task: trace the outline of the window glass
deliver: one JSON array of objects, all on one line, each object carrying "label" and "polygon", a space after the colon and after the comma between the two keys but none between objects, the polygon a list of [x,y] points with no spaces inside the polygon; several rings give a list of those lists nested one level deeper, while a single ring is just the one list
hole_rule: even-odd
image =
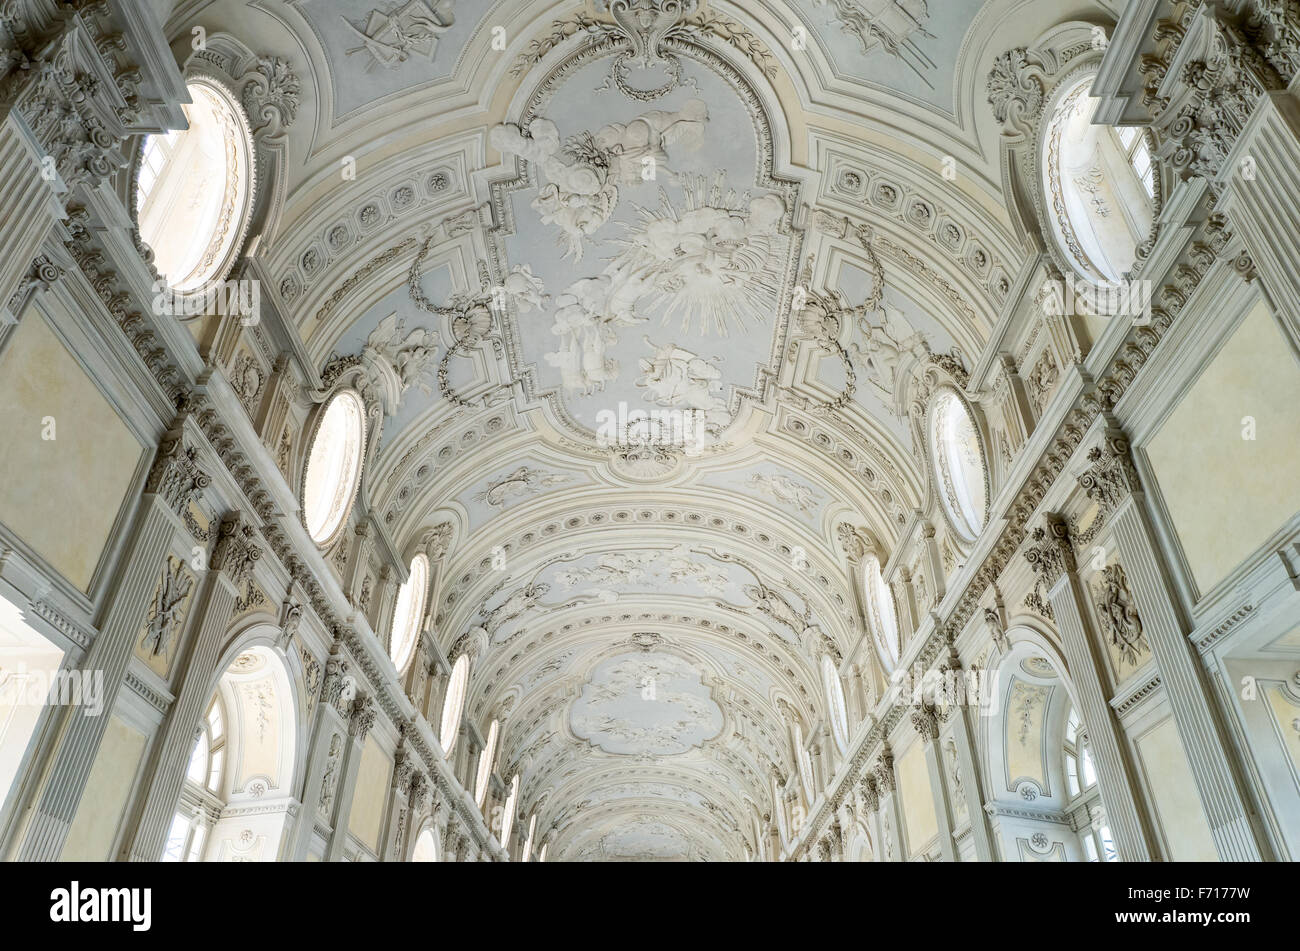
[{"label": "window glass", "polygon": [[344,390],[335,395],[326,408],[316,433],[306,467],[302,505],[305,524],[312,539],[320,546],[331,543],[347,517],[360,479],[365,437],[364,423],[365,415],[363,402],[354,391]]}]

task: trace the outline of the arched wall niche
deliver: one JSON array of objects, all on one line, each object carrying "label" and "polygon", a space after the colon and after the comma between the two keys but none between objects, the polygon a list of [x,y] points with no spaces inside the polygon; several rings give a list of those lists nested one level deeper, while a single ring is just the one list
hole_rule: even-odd
[{"label": "arched wall niche", "polygon": [[[1086,732],[1088,728],[1077,701],[1076,689],[1048,628],[1025,619],[1012,624],[1007,631],[1004,651],[994,647],[987,666],[993,680],[989,692],[993,706],[988,715],[981,717],[976,739],[978,764],[989,800],[996,849],[1003,861],[1091,861],[1084,840],[1105,824],[1104,792],[1099,782],[1081,795],[1071,794],[1065,774],[1065,730],[1072,710]],[[1074,814],[1086,808],[1090,823],[1076,828]]]},{"label": "arched wall niche", "polygon": [[255,617],[238,622],[232,628],[209,686],[209,695],[215,690],[221,678],[241,654],[255,649],[276,660],[284,673],[284,683],[293,716],[292,728],[285,738],[292,743],[292,756],[282,764],[291,775],[287,785],[279,786],[289,794],[300,799],[305,781],[308,725],[304,715],[307,703],[305,673],[301,659],[296,650],[286,650],[283,633],[277,624]]},{"label": "arched wall niche", "polygon": [[299,660],[278,647],[279,630],[261,619],[253,619],[236,626],[208,680],[196,680],[192,689],[206,688],[203,703],[203,730],[184,766],[187,775],[164,850],[164,861],[275,861],[281,859],[292,830],[295,809],[304,780],[305,720],[301,706],[303,674]]},{"label": "arched wall niche", "polygon": [[868,823],[860,817],[855,819],[845,834],[846,838],[844,852],[847,861],[854,862],[870,862],[875,860],[875,854],[873,840]]}]

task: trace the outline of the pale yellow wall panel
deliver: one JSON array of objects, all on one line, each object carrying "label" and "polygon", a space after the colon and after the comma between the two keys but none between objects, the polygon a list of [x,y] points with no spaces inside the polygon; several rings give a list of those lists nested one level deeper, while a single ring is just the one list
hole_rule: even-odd
[{"label": "pale yellow wall panel", "polygon": [[934,838],[938,831],[938,823],[925,753],[921,742],[917,742],[899,759],[896,766],[900,793],[906,827],[909,855],[915,855],[919,849]]},{"label": "pale yellow wall panel", "polygon": [[[1186,394],[1146,448],[1164,499],[1199,589],[1203,594],[1219,582],[1300,508],[1300,481],[1296,467],[1300,435],[1300,363],[1264,303],[1256,306]],[[1254,417],[1256,439],[1243,439],[1243,417]]]},{"label": "pale yellow wall panel", "polygon": [[349,816],[349,831],[361,841],[377,852],[392,765],[392,761],[377,745],[373,738],[368,738],[363,750],[352,804]]},{"label": "pale yellow wall panel", "polygon": [[[0,444],[0,486],[0,521],[28,544],[79,589],[86,591],[144,450],[94,384],[54,334],[37,309],[31,308],[23,317],[0,361]],[[53,416],[55,440],[42,439],[43,419]]]},{"label": "pale yellow wall panel", "polygon": [[1196,786],[1174,721],[1169,717],[1158,726],[1142,735],[1137,744],[1156,805],[1159,821],[1175,861],[1218,861],[1218,856],[1200,802]]},{"label": "pale yellow wall panel", "polygon": [[113,716],[106,729],[60,857],[63,861],[105,861],[111,859],[110,853],[146,743],[145,735]]}]

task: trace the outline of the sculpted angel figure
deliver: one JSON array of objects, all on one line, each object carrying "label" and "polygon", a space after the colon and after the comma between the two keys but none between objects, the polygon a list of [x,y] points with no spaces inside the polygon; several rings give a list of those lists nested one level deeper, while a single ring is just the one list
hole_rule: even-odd
[{"label": "sculpted angel figure", "polygon": [[697,148],[702,140],[708,108],[701,100],[689,100],[679,112],[650,111],[627,123],[610,124],[593,133],[587,132],[564,139],[554,121],[536,117],[525,127],[506,123],[491,129],[489,143],[503,154],[515,154],[540,170],[538,193],[531,204],[544,223],[559,228],[566,255],[580,262],[584,252],[584,240],[610,220],[619,199],[618,185],[638,185],[657,177],[661,170],[668,174],[666,146],[676,143],[686,148]]},{"label": "sculpted angel figure", "polygon": [[603,389],[606,382],[617,379],[620,369],[618,361],[607,356],[607,349],[618,341],[613,327],[641,321],[637,318],[606,312],[610,293],[610,278],[602,276],[577,281],[556,298],[556,309],[552,331],[561,341],[560,349],[545,356],[546,362],[560,370],[562,384],[566,389],[579,391],[585,395]]},{"label": "sculpted angel figure", "polygon": [[708,424],[724,427],[728,421],[725,401],[720,395],[722,388],[722,373],[714,363],[674,344],[659,347],[646,337],[644,342],[654,350],[653,357],[638,361],[643,374],[637,384],[646,390],[643,398],[659,406],[700,411]]},{"label": "sculpted angel figure", "polygon": [[887,308],[880,326],[873,326],[864,315],[858,315],[858,324],[864,340],[860,343],[855,343],[852,349],[866,367],[870,379],[887,392],[892,393],[898,368],[903,357],[909,355],[923,356],[930,349],[922,333],[914,331],[898,311]]},{"label": "sculpted angel figure", "polygon": [[366,349],[385,358],[393,367],[401,381],[403,390],[417,384],[424,392],[430,392],[431,384],[428,377],[436,361],[436,349],[440,342],[436,331],[417,327],[403,337],[403,328],[396,313],[383,319],[367,339]]}]

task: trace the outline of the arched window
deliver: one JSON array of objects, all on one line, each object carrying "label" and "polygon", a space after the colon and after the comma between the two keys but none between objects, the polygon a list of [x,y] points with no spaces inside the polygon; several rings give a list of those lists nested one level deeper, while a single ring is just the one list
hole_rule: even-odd
[{"label": "arched window", "polygon": [[841,753],[848,751],[849,733],[846,707],[842,684],[836,667],[828,655],[823,655],[821,663],[823,682],[825,690],[834,740]]},{"label": "arched window", "polygon": [[519,785],[519,777],[517,773],[511,780],[509,792],[503,810],[500,840],[502,847],[509,851],[509,841],[514,821]]},{"label": "arched window", "polygon": [[427,828],[421,832],[416,841],[411,858],[411,862],[439,862],[439,854],[437,838],[433,830]]},{"label": "arched window", "polygon": [[192,102],[184,107],[188,128],[145,138],[136,185],[136,210],[141,239],[153,249],[155,266],[173,290],[189,294],[226,275],[238,253],[253,204],[253,144],[245,116],[222,86],[197,78],[187,85]]},{"label": "arched window", "polygon": [[446,756],[449,758],[458,735],[468,682],[469,660],[467,655],[461,654],[454,664],[444,701],[441,720],[440,741]]},{"label": "arched window", "polygon": [[327,547],[334,539],[346,520],[360,480],[365,441],[365,406],[359,395],[354,390],[343,390],[333,396],[325,409],[315,433],[304,475],[302,504],[305,524],[312,539],[321,547]]},{"label": "arched window", "polygon": [[423,552],[416,554],[410,563],[408,580],[400,586],[395,609],[392,628],[390,653],[394,663],[399,671],[403,670],[410,658],[416,643],[425,608],[429,576],[429,560]]},{"label": "arched window", "polygon": [[209,825],[201,817],[223,808],[221,796],[226,744],[225,717],[221,695],[218,690],[211,701],[188,763],[180,806],[174,816],[161,860],[165,862],[193,862],[201,859]]},{"label": "arched window", "polygon": [[986,471],[978,433],[972,414],[962,398],[951,389],[943,389],[936,397],[930,408],[930,449],[942,506],[951,524],[964,541],[974,541],[984,524],[987,508]]},{"label": "arched window", "polygon": [[537,861],[540,863],[546,862],[549,845],[549,842],[543,844],[539,852]]},{"label": "arched window", "polygon": [[1136,248],[1146,240],[1155,215],[1156,181],[1147,134],[1135,128],[1122,129],[1091,124],[1099,101],[1088,95],[1095,76],[1090,74],[1074,82],[1063,93],[1047,127],[1042,165],[1044,190],[1048,203],[1048,216],[1057,241],[1074,268],[1090,283],[1118,283],[1136,261]]},{"label": "arched window", "polygon": [[1102,802],[1095,769],[1086,734],[1077,711],[1072,706],[1067,715],[1062,742],[1063,767],[1068,795],[1067,801],[1072,812],[1082,806],[1090,817],[1090,825],[1080,828],[1078,835],[1085,855],[1090,862],[1109,862],[1119,860]]},{"label": "arched window", "polygon": [[493,769],[499,730],[499,721],[494,719],[490,726],[485,748],[478,766],[475,791],[475,802],[481,810],[485,802]]},{"label": "arched window", "polygon": [[1071,798],[1079,796],[1081,792],[1094,786],[1096,782],[1096,775],[1091,755],[1086,744],[1086,737],[1080,732],[1080,723],[1077,711],[1072,709],[1068,717],[1063,747],[1067,785]]},{"label": "arched window", "polygon": [[864,564],[864,579],[869,620],[878,651],[887,670],[891,672],[900,660],[899,633],[892,592],[883,579],[878,559],[869,555]]}]

